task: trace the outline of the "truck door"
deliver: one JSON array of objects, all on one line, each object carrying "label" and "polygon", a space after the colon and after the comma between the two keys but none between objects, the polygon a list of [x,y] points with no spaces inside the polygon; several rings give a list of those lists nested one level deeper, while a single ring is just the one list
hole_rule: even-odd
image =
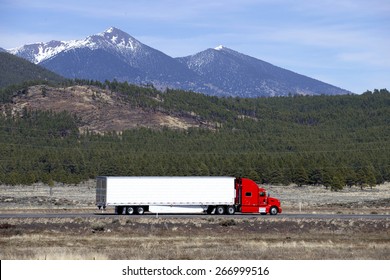
[{"label": "truck door", "polygon": [[259,208],[258,208],[260,213],[262,214],[266,214],[268,210],[267,211],[268,198],[264,189],[260,188],[259,189],[258,195],[259,197]]},{"label": "truck door", "polygon": [[251,193],[253,192],[247,191],[243,194],[242,203],[242,205],[249,206],[251,205],[253,196],[255,194]]},{"label": "truck door", "polygon": [[264,190],[260,190],[259,193],[259,206],[266,206],[267,204],[267,199],[266,192]]}]

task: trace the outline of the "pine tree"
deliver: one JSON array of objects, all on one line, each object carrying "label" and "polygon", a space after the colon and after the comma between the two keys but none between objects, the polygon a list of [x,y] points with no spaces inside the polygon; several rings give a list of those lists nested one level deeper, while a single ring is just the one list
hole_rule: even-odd
[{"label": "pine tree", "polygon": [[308,176],[306,172],[306,171],[302,165],[300,166],[299,166],[293,170],[293,175],[292,182],[296,184],[297,184],[298,187],[304,186],[303,185],[308,183]]}]

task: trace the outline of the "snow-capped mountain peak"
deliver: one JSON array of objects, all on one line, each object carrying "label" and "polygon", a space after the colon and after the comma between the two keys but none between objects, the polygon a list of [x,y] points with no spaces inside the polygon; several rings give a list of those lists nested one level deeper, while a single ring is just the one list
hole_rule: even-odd
[{"label": "snow-capped mountain peak", "polygon": [[63,42],[65,41],[57,41],[53,40],[46,43],[41,42],[22,46],[22,47],[7,50],[12,54],[20,56],[36,64],[37,64],[53,56],[54,56],[68,48],[69,48],[69,45],[74,45],[76,41]]},{"label": "snow-capped mountain peak", "polygon": [[87,48],[91,50],[102,49],[109,49],[123,53],[130,51],[134,52],[142,46],[141,43],[126,33],[114,27],[111,27],[104,32],[89,36],[87,38],[80,40],[58,41],[52,41],[45,43],[38,43],[25,45],[21,47],[7,50],[13,54],[22,57],[36,64],[38,64],[55,56],[62,52],[66,52],[74,49],[83,48]]},{"label": "snow-capped mountain peak", "polygon": [[119,48],[123,48],[132,50],[133,51],[140,47],[141,43],[134,38],[129,35],[121,30],[114,27],[110,27],[110,28],[103,32],[104,33],[99,33],[98,36],[101,36],[113,45]]},{"label": "snow-capped mountain peak", "polygon": [[117,28],[113,27],[108,28],[105,32],[106,33],[112,33],[116,32]]},{"label": "snow-capped mountain peak", "polygon": [[96,80],[111,80],[126,81],[139,84],[152,84],[159,88],[177,88],[207,93],[212,95],[252,97],[295,94],[330,94],[349,93],[341,89],[278,67],[228,48],[222,45],[202,51],[196,54],[185,57],[175,59],[158,50],[144,44],[117,28],[111,27],[104,31],[79,40],[61,41],[54,41],[26,45],[8,51],[18,56],[40,65],[67,78],[76,78]]},{"label": "snow-capped mountain peak", "polygon": [[24,58],[36,64],[38,64],[64,51],[67,51],[71,49],[83,47],[92,47],[91,41],[88,38],[84,40],[56,41],[56,39],[46,43],[41,42],[41,43],[28,44],[18,48],[10,49],[8,51],[13,54]]}]

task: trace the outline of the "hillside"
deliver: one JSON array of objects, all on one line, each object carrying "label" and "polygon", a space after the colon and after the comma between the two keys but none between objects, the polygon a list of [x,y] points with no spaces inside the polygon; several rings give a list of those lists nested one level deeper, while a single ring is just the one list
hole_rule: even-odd
[{"label": "hillside", "polygon": [[0,52],[0,88],[5,87],[16,84],[21,84],[28,81],[37,80],[45,81],[50,82],[57,82],[65,80],[60,76],[38,65],[36,65],[26,60],[5,52]]},{"label": "hillside", "polygon": [[106,83],[82,81],[70,82],[61,86],[53,87],[39,85],[19,90],[11,94],[3,92],[0,120],[0,182],[11,184],[21,183],[28,184],[39,181],[77,182],[100,175],[217,175],[250,177],[263,183],[282,184],[321,184],[334,189],[355,185],[363,188],[390,180],[390,93],[386,90],[377,90],[360,95],[330,96],[304,96],[250,99],[210,97],[200,94],[176,90],[159,91],[152,87],[140,87],[118,82]]},{"label": "hillside", "polygon": [[125,95],[117,93],[94,86],[84,86],[78,85],[59,87],[53,87],[46,85],[38,85],[29,87],[21,93],[14,96],[12,104],[4,105],[3,111],[11,111],[18,115],[22,115],[26,111],[50,111],[60,113],[65,111],[72,115],[77,116],[78,120],[78,127],[81,133],[87,131],[100,133],[112,131],[122,131],[142,127],[155,128],[153,129],[164,127],[182,129],[201,126],[200,122],[193,117],[179,117],[159,111],[152,111],[147,108],[136,106],[130,102]]}]

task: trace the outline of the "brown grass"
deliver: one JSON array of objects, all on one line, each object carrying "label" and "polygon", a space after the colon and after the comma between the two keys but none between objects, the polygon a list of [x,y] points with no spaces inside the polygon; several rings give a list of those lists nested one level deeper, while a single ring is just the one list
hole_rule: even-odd
[{"label": "brown grass", "polygon": [[[149,216],[133,218],[125,216],[109,216],[102,218],[56,218],[50,219],[16,218],[0,220],[0,259],[390,259],[390,219],[360,219],[356,220],[340,219],[294,219],[265,217],[247,218],[208,216],[201,218],[157,218]],[[332,192],[322,187],[266,186],[273,196],[280,198],[284,213],[299,212],[299,205],[303,213],[365,213],[386,214],[390,213],[390,183],[369,189],[347,188],[339,192]],[[31,186],[8,186],[0,185],[0,213],[53,212],[95,212],[95,181],[89,181],[77,186],[55,185],[50,193],[48,185],[38,184]]]},{"label": "brown grass", "polygon": [[390,259],[390,220],[314,220],[260,219],[234,219],[234,224],[231,218],[206,218],[192,219],[146,218],[130,219],[126,217],[97,218],[56,219],[11,219],[3,220],[0,230],[1,259]]}]

